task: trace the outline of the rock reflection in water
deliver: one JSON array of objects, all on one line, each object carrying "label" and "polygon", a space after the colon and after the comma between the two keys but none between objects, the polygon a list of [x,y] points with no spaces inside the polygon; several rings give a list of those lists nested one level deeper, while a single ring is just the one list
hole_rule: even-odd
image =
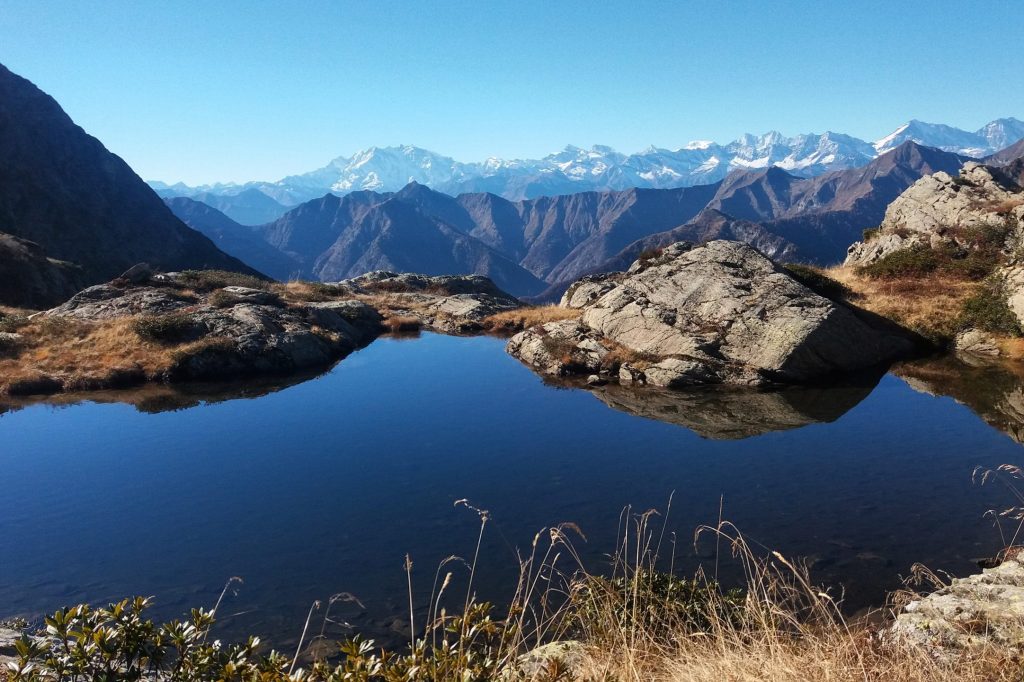
[{"label": "rock reflection in water", "polygon": [[152,414],[191,408],[203,404],[209,404],[239,399],[251,399],[268,395],[315,378],[324,374],[324,369],[275,377],[248,378],[225,382],[190,382],[170,384],[151,383],[129,389],[92,391],[77,393],[63,393],[50,396],[4,397],[0,403],[0,418],[5,413],[19,410],[34,405],[44,404],[56,407],[65,407],[87,402],[104,404],[119,403],[132,405],[140,412]]},{"label": "rock reflection in water", "polygon": [[867,397],[879,382],[880,374],[869,374],[844,379],[841,383],[828,386],[790,387],[774,390],[766,390],[711,387],[682,391],[671,391],[648,387],[636,388],[614,385],[592,388],[593,395],[610,407],[637,416],[680,425],[705,438],[716,440],[742,439],[770,432],[794,429],[812,424],[835,421]]},{"label": "rock reflection in water", "polygon": [[991,426],[1005,433],[1016,442],[1024,444],[1024,363],[1009,361],[969,354],[956,355],[904,363],[892,368],[892,373],[902,379],[914,390],[931,395],[950,397],[969,408]]}]

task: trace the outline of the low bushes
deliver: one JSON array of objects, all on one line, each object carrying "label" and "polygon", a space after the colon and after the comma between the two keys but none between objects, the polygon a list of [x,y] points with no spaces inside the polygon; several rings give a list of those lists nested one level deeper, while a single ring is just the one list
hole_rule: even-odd
[{"label": "low bushes", "polygon": [[[622,514],[620,542],[603,577],[587,572],[574,539],[583,535],[571,522],[544,529],[518,558],[520,575],[509,603],[500,610],[476,599],[475,582],[480,544],[491,518],[488,512],[469,507],[480,515],[476,552],[469,561],[453,555],[417,575],[408,556],[405,565],[411,635],[406,646],[385,649],[358,634],[339,643],[327,659],[323,630],[338,602],[359,602],[346,592],[312,603],[296,647],[283,654],[266,648],[253,636],[239,644],[221,644],[212,632],[222,599],[210,609],[196,608],[186,618],[159,625],[145,617],[151,599],[133,598],[99,609],[83,605],[59,610],[45,619],[46,637],[20,639],[9,674],[14,682],[93,680],[258,680],[262,682],[447,682],[599,680],[609,682],[756,680],[791,682],[814,680],[899,680],[903,682],[981,682],[1019,680],[1024,669],[1013,647],[966,650],[939,656],[934,648],[881,634],[884,625],[845,619],[836,596],[811,582],[806,568],[774,551],[762,557],[727,521],[699,528],[694,543],[706,535],[715,547],[715,564],[732,559],[742,568],[743,590],[723,590],[715,579],[699,571],[689,579],[658,570],[678,549],[652,521],[656,511]],[[413,582],[421,576],[433,579],[426,608],[414,609]]]},{"label": "low bushes", "polygon": [[875,262],[857,269],[859,274],[876,279],[891,279],[922,278],[934,275],[941,275],[971,281],[980,281],[992,273],[1006,259],[1003,253],[1010,228],[1006,226],[983,225],[979,226],[947,228],[943,234],[944,242],[934,248],[925,244],[919,244],[893,252]]},{"label": "low bushes", "polygon": [[991,277],[976,293],[964,302],[958,322],[961,329],[975,328],[993,333],[1017,337],[1023,335],[1020,322],[1016,314],[1010,308],[1001,281]]},{"label": "low bushes", "polygon": [[184,313],[175,313],[167,315],[143,316],[134,319],[131,323],[131,328],[138,336],[144,340],[167,345],[175,345],[198,338],[202,331],[196,323],[192,316]]},{"label": "low bushes", "polygon": [[937,253],[929,247],[921,245],[906,249],[902,249],[889,254],[875,262],[859,268],[858,273],[871,278],[880,279],[921,278],[938,271],[940,261]]},{"label": "low bushes", "polygon": [[215,270],[187,270],[180,273],[177,283],[199,292],[205,292],[229,286],[237,286],[267,290],[271,287],[271,282],[254,276],[234,272]]}]

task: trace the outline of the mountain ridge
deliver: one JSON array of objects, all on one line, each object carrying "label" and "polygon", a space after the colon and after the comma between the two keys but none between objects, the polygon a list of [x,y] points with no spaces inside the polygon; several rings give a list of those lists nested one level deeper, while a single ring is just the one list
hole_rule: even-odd
[{"label": "mountain ridge", "polygon": [[225,196],[218,208],[237,221],[248,225],[242,208],[232,206],[231,197],[256,190],[278,203],[288,207],[330,193],[341,195],[358,190],[393,192],[414,181],[453,196],[464,193],[489,192],[513,201],[589,191],[624,190],[632,187],[666,189],[708,184],[726,178],[732,171],[778,167],[797,177],[813,177],[833,171],[859,167],[908,141],[976,158],[991,155],[1024,137],[1024,121],[1009,117],[992,120],[974,132],[913,119],[874,143],[832,131],[786,136],[774,130],[759,136],[747,134],[727,144],[696,140],[674,150],[652,146],[633,154],[623,154],[600,144],[587,149],[571,145],[539,159],[490,159],[468,163],[412,145],[364,148],[350,157],[339,156],[320,169],[270,182],[222,183],[192,187],[182,184],[151,183],[162,196]]},{"label": "mountain ridge", "polygon": [[250,267],[220,251],[212,242],[177,219],[148,185],[120,158],[75,123],[52,97],[0,64],[0,206],[0,232],[12,237],[5,240],[5,257],[40,266],[40,277],[50,285],[38,288],[29,303],[37,305],[59,302],[68,289],[57,281],[66,275],[76,287],[110,280],[143,260],[160,269],[216,268],[256,274]]}]

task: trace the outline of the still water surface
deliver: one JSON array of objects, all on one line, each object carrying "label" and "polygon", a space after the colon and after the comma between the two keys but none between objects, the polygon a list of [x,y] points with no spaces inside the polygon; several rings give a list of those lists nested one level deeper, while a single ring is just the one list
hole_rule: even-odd
[{"label": "still water surface", "polygon": [[[957,573],[971,572],[974,558],[993,554],[999,537],[982,513],[1009,502],[1005,489],[971,484],[973,467],[1024,461],[1022,446],[1010,438],[1014,384],[970,407],[944,396],[926,394],[946,372],[923,365],[927,381],[888,374],[837,388],[772,393],[669,395],[553,388],[503,352],[503,341],[491,338],[456,338],[428,334],[414,340],[380,339],[323,375],[288,386],[252,386],[184,396],[160,388],[106,395],[72,405],[32,404],[0,414],[0,615],[35,618],[62,605],[84,601],[96,603],[136,594],[157,596],[157,617],[177,617],[196,605],[212,605],[229,575],[245,581],[222,609],[224,636],[259,633],[281,644],[297,637],[311,602],[347,590],[365,605],[339,615],[370,632],[401,632],[404,595],[403,557],[411,554],[418,591],[428,594],[437,562],[449,554],[472,555],[478,519],[452,502],[463,497],[492,512],[479,570],[483,595],[500,601],[513,589],[515,547],[527,547],[537,530],[565,520],[577,523],[588,536],[581,552],[596,570],[614,544],[621,508],[661,508],[675,494],[668,526],[678,537],[676,564],[690,569],[714,556],[691,542],[696,525],[715,522],[722,498],[726,517],[763,546],[812,560],[815,579],[845,588],[849,610],[878,603],[915,562]],[[982,373],[970,385],[1002,386]]]}]

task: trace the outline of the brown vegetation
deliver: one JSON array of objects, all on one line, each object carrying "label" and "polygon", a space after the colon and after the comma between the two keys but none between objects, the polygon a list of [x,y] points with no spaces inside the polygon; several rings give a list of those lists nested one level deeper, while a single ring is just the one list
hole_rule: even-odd
[{"label": "brown vegetation", "polygon": [[826,270],[828,276],[839,282],[851,292],[847,300],[854,305],[887,318],[940,345],[946,345],[964,325],[963,311],[966,303],[982,290],[984,283],[942,273],[902,278],[880,278],[868,276],[854,268],[840,266]]},{"label": "brown vegetation", "polygon": [[485,318],[481,323],[484,329],[496,332],[515,332],[546,323],[579,318],[582,314],[582,310],[554,305],[526,307],[501,312]]},{"label": "brown vegetation", "polygon": [[390,333],[414,333],[420,331],[422,324],[420,318],[413,316],[392,315],[384,318],[383,325]]},{"label": "brown vegetation", "polygon": [[95,322],[85,322],[63,318],[44,317],[32,320],[17,330],[22,339],[18,351],[11,356],[0,359],[0,393],[18,394],[101,388],[127,385],[158,377],[170,368],[174,360],[174,352],[182,350],[163,342],[142,339],[136,329],[140,318],[125,318]]},{"label": "brown vegetation", "polygon": [[[54,679],[58,670],[70,679],[111,679],[102,672],[126,670],[125,679],[140,679],[142,670],[174,672],[166,676],[189,682],[210,679],[236,679],[383,682],[403,680],[531,680],[535,682],[717,682],[721,680],[779,682],[1000,682],[1021,679],[1024,666],[1012,647],[983,646],[941,653],[910,640],[891,636],[884,630],[901,601],[857,621],[844,618],[837,593],[814,584],[806,567],[777,553],[754,550],[729,522],[699,528],[694,540],[715,545],[715,566],[733,564],[744,576],[741,589],[723,589],[714,575],[698,570],[691,579],[674,576],[671,561],[677,550],[674,536],[655,524],[656,510],[636,514],[627,508],[620,522],[620,541],[605,571],[589,572],[575,544],[583,533],[571,522],[542,530],[519,559],[519,576],[504,611],[477,600],[474,582],[481,544],[492,516],[462,500],[456,503],[480,515],[476,549],[470,557],[449,556],[436,567],[416,570],[410,557],[405,562],[411,632],[407,647],[387,651],[358,636],[329,648],[309,625],[315,618],[327,623],[331,610],[359,600],[344,592],[313,603],[294,654],[259,654],[255,645],[209,645],[206,635],[214,624],[221,600],[210,610],[196,609],[184,630],[180,624],[160,627],[141,619],[150,599],[136,598],[102,611],[79,607],[59,611],[46,620],[59,651],[72,648],[78,632],[90,626],[99,645],[63,664],[44,647],[24,645],[11,670],[15,680]],[[425,611],[414,608],[414,582],[431,589]],[[157,638],[157,632],[182,632],[181,638]],[[189,645],[171,649],[165,644],[182,641]],[[325,659],[326,650],[342,657]],[[128,623],[135,638],[125,637]]]}]

